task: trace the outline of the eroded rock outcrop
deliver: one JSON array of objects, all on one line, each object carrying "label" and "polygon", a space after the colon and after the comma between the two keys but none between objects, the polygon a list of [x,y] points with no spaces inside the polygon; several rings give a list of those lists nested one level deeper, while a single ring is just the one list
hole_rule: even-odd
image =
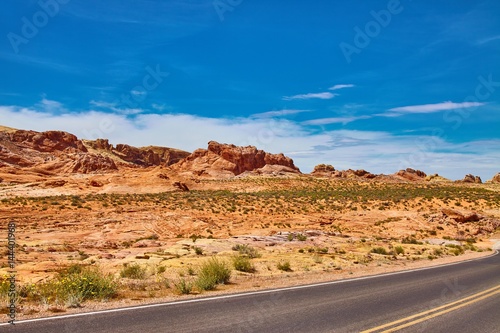
[{"label": "eroded rock outcrop", "polygon": [[494,175],[492,179],[487,182],[496,183],[500,183],[500,172],[498,173],[495,175]]},{"label": "eroded rock outcrop", "polygon": [[311,173],[312,176],[319,177],[345,178],[351,179],[356,178],[372,179],[377,177],[377,175],[371,173],[363,169],[353,170],[354,169],[342,170],[336,170],[332,165],[326,164],[318,164]]},{"label": "eroded rock outcrop", "polygon": [[482,181],[480,177],[479,176],[475,176],[471,174],[467,174],[464,178],[464,179],[459,182],[470,183],[482,183]]},{"label": "eroded rock outcrop", "polygon": [[173,164],[188,156],[188,152],[176,149],[164,147],[152,146],[138,148],[125,144],[117,144],[115,148],[107,139],[96,139],[98,140],[86,141],[85,142],[88,146],[98,151],[110,153],[117,157],[121,160],[128,163],[140,166],[154,166],[163,165],[168,166]]},{"label": "eroded rock outcrop", "polygon": [[336,170],[335,170],[334,166],[333,166],[329,164],[319,164],[317,165],[316,165],[311,173],[312,176],[319,177],[331,177]]},{"label": "eroded rock outcrop", "polygon": [[245,172],[254,172],[257,174],[266,174],[274,172],[279,169],[279,172],[290,173],[300,173],[300,170],[294,165],[293,160],[282,154],[271,154],[252,146],[241,147],[230,144],[221,144],[212,140],[208,144],[208,149],[198,149],[172,167],[180,172],[190,172],[200,176],[205,175],[218,178],[231,177],[239,175]]},{"label": "eroded rock outcrop", "polygon": [[15,143],[21,147],[28,148],[41,152],[52,152],[56,151],[75,152],[87,152],[87,150],[83,143],[75,135],[61,131],[50,131],[42,132],[18,130],[11,133],[3,133],[9,137],[11,142]]},{"label": "eroded rock outcrop", "polygon": [[408,169],[397,171],[396,176],[400,177],[406,180],[413,181],[420,181],[425,180],[427,176],[425,172],[419,170],[415,170],[411,168],[406,168]]}]

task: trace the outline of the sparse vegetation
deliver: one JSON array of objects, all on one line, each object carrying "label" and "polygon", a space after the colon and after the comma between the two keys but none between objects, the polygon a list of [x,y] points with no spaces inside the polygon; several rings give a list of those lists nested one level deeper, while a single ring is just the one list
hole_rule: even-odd
[{"label": "sparse vegetation", "polygon": [[277,269],[282,270],[280,271],[290,272],[292,271],[290,262],[288,260],[284,260],[277,263]]},{"label": "sparse vegetation", "polygon": [[251,273],[255,272],[255,268],[251,261],[247,256],[241,255],[235,255],[237,256],[233,256],[233,265],[236,270],[243,272]]},{"label": "sparse vegetation", "polygon": [[216,257],[212,257],[203,263],[198,273],[198,279],[196,280],[196,284],[200,290],[213,290],[219,284],[227,284],[230,280],[231,275],[231,271],[228,265],[225,261],[221,260]]},{"label": "sparse vegetation", "polygon": [[387,250],[383,247],[376,247],[371,249],[371,253],[374,253],[383,255],[387,255],[389,254]]},{"label": "sparse vegetation", "polygon": [[124,264],[124,265],[120,272],[120,277],[124,278],[137,279],[144,279],[146,276],[146,268],[138,264],[134,263],[135,264]]}]

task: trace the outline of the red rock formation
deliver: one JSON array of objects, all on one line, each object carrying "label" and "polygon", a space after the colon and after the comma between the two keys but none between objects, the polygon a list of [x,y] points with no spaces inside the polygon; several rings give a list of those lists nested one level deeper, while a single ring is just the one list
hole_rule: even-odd
[{"label": "red rock formation", "polygon": [[188,156],[173,166],[173,168],[181,172],[188,171],[198,175],[206,174],[216,177],[229,177],[241,174],[248,171],[253,171],[263,173],[274,172],[276,171],[263,168],[270,165],[275,166],[281,166],[281,172],[287,172],[300,173],[300,170],[294,165],[293,160],[282,154],[271,154],[252,146],[241,147],[230,144],[221,144],[211,140],[208,144],[208,149],[198,149]]},{"label": "red rock formation", "polygon": [[378,176],[367,171],[362,169],[356,170],[351,169],[345,170],[335,170],[333,166],[324,164],[318,164],[314,169],[311,175],[317,177],[322,177],[345,178],[357,178],[372,179]]},{"label": "red rock formation", "polygon": [[425,172],[419,170],[415,170],[411,168],[407,168],[406,170],[401,170],[396,173],[396,176],[398,176],[406,180],[415,181],[420,181],[424,180],[427,176]]},{"label": "red rock formation", "polygon": [[464,178],[464,179],[459,182],[470,183],[482,183],[482,181],[480,177],[479,176],[475,176],[471,174],[467,174]]},{"label": "red rock formation", "polygon": [[335,169],[332,165],[326,164],[320,164],[316,165],[311,173],[312,176],[319,177],[331,177],[335,171]]},{"label": "red rock formation", "polygon": [[18,130],[12,133],[7,133],[11,142],[15,143],[24,148],[30,148],[42,152],[52,152],[56,151],[75,152],[88,152],[84,145],[75,135],[61,131],[52,131],[42,132]]},{"label": "red rock formation", "polygon": [[69,172],[74,173],[89,173],[111,171],[118,170],[118,169],[114,161],[110,158],[106,156],[91,154],[79,154],[76,159],[73,163],[68,164],[69,168]]},{"label": "red rock formation", "polygon": [[188,156],[189,153],[181,150],[164,147],[151,146],[139,148],[124,144],[119,144],[115,147],[106,139],[97,139],[97,140],[85,142],[88,146],[98,151],[103,151],[111,153],[126,162],[141,166],[153,166],[164,165],[168,166],[177,162],[183,158]]}]

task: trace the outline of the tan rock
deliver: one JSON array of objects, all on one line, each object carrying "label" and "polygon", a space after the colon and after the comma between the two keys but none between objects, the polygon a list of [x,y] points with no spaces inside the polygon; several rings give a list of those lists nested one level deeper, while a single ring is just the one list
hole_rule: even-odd
[{"label": "tan rock", "polygon": [[489,180],[489,182],[494,183],[500,183],[500,172],[496,174],[496,176],[495,174],[491,180]]}]

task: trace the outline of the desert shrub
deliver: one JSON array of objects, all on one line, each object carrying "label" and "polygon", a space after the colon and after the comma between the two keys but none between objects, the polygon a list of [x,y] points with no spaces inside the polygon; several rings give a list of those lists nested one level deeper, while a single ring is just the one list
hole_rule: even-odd
[{"label": "desert shrub", "polygon": [[212,257],[203,263],[198,274],[198,278],[196,282],[197,285],[200,290],[214,290],[217,284],[225,284],[229,282],[231,274],[231,270],[226,262],[220,260],[215,257]]},{"label": "desert shrub", "polygon": [[395,253],[399,255],[400,254],[404,254],[404,248],[401,246],[396,246],[394,249]]},{"label": "desert shrub", "polygon": [[233,256],[233,265],[235,269],[242,272],[246,272],[251,273],[255,272],[255,268],[250,259],[246,256],[240,255],[235,255],[237,256]]},{"label": "desert shrub", "polygon": [[121,270],[120,273],[120,277],[124,278],[137,279],[144,279],[146,276],[146,268],[138,264],[131,264],[133,265],[124,264],[124,266]]},{"label": "desert shrub", "polygon": [[90,299],[105,300],[117,296],[117,291],[118,287],[115,279],[112,275],[102,273],[97,267],[86,267],[74,265],[62,272],[61,272],[54,278],[48,281],[23,287],[22,292],[23,297],[47,304],[53,303],[60,304],[64,304],[68,307],[79,307],[82,302]]},{"label": "desert shrub", "polygon": [[203,253],[203,249],[199,247],[195,246],[194,248],[195,254],[200,255],[204,254]]},{"label": "desert shrub", "polygon": [[297,234],[297,236],[296,236],[299,241],[305,241],[307,240],[307,236],[303,234]]},{"label": "desert shrub", "polygon": [[325,248],[317,248],[316,251],[318,253],[324,254],[328,253],[328,247],[323,247]]},{"label": "desert shrub", "polygon": [[261,256],[259,252],[253,247],[246,244],[237,244],[232,247],[233,252],[234,251],[238,251],[241,255],[245,255],[249,257],[251,259],[256,258],[260,258]]},{"label": "desert shrub", "polygon": [[279,263],[278,261],[277,268],[280,270],[288,272],[292,271],[290,262],[288,261],[280,261]]},{"label": "desert shrub", "polygon": [[437,248],[433,250],[434,255],[436,256],[440,256],[444,253],[443,252],[441,249]]},{"label": "desert shrub", "polygon": [[408,237],[404,237],[401,241],[401,243],[406,244],[411,244],[420,245],[423,243],[418,241],[417,240],[415,237],[407,236]]},{"label": "desert shrub", "polygon": [[183,278],[180,278],[180,279],[174,282],[173,284],[176,291],[180,294],[190,294],[193,288],[193,283]]},{"label": "desert shrub", "polygon": [[383,247],[374,247],[376,248],[372,248],[371,253],[374,253],[384,255],[388,255],[388,254],[387,250]]}]

